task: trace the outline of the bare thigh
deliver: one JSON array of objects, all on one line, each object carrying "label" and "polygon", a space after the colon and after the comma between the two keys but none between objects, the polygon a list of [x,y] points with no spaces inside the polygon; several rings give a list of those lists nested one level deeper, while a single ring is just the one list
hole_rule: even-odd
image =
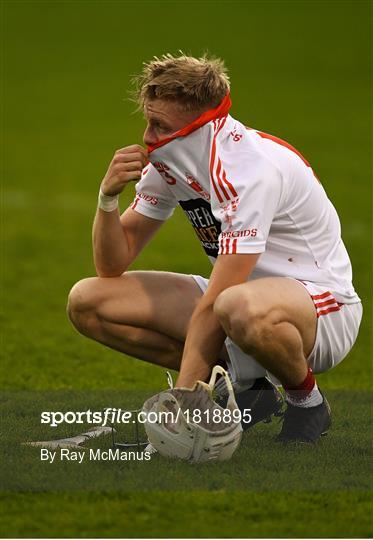
[{"label": "bare thigh", "polygon": [[253,280],[232,288],[237,295],[248,307],[248,312],[252,314],[258,319],[269,317],[274,324],[285,322],[292,324],[298,331],[302,339],[304,355],[306,359],[311,352],[315,343],[317,324],[316,311],[312,300],[309,294],[303,285],[294,279],[278,277],[271,277]]},{"label": "bare thigh", "polygon": [[78,283],[79,291],[83,296],[86,288],[88,297],[95,309],[96,314],[99,318],[109,322],[142,328],[151,329],[183,342],[185,339],[190,318],[202,294],[200,289],[192,277],[186,275],[167,272],[145,271],[133,271],[114,278],[90,278]]}]

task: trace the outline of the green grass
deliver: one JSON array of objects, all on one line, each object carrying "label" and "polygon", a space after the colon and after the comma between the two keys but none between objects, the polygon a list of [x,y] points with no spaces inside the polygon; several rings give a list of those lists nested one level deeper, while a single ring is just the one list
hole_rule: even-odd
[{"label": "green grass", "polygon": [[[212,536],[223,537],[345,537],[370,536],[368,504],[370,500],[368,466],[371,371],[371,205],[371,4],[367,1],[163,1],[3,1],[3,129],[5,145],[2,176],[2,331],[1,354],[3,484],[1,531],[3,536],[162,537]],[[87,401],[102,406],[116,402],[131,406],[165,385],[163,370],[111,351],[78,335],[66,320],[65,309],[67,293],[76,280],[94,273],[89,242],[99,182],[116,147],[141,141],[143,122],[125,98],[129,79],[152,55],[180,49],[198,55],[207,49],[226,60],[232,79],[233,114],[249,125],[289,140],[309,159],[341,216],[343,237],[353,262],[355,286],[366,308],[359,338],[351,354],[334,370],[317,378],[331,400],[335,422],[330,435],[315,448],[280,449],[272,443],[278,424],[256,427],[229,463],[196,467],[157,458],[150,463],[103,464],[43,466],[34,450],[19,446],[20,441],[50,435],[51,430],[41,426],[37,417],[43,409],[79,407],[85,410]],[[184,217],[178,211],[132,267],[209,275],[210,267]],[[122,209],[132,200],[132,187],[121,198]]]},{"label": "green grass", "polygon": [[[40,537],[41,530],[50,537],[75,537],[78,531],[81,538],[104,537],[136,538],[140,537],[239,538],[277,538],[281,537],[302,538],[364,537],[371,537],[370,513],[372,499],[364,493],[342,491],[325,493],[305,492],[301,493],[273,492],[271,496],[261,493],[252,493],[246,491],[228,494],[217,491],[209,492],[204,491],[187,493],[183,492],[166,493],[154,492],[149,496],[139,493],[132,494],[82,493],[44,494],[17,494],[3,501],[4,514],[2,523],[8,537]],[[28,509],[22,519],[18,518],[21,509]]]},{"label": "green grass", "polygon": [[[369,447],[370,440],[369,421],[366,412],[373,396],[367,391],[330,391],[328,395],[335,417],[332,432],[314,447],[299,445],[284,447],[273,441],[280,428],[279,421],[257,426],[243,436],[242,443],[230,462],[193,465],[155,456],[150,462],[134,461],[90,461],[87,455],[82,464],[60,460],[58,455],[52,464],[40,460],[40,449],[22,446],[21,442],[63,437],[84,431],[86,426],[64,425],[54,428],[40,424],[40,410],[100,410],[108,404],[128,410],[141,404],[147,393],[108,391],[54,391],[50,392],[3,392],[1,398],[2,428],[1,457],[3,486],[11,495],[4,499],[4,531],[9,536],[57,535],[75,536],[77,531],[83,536],[248,536],[315,536],[314,531],[323,536],[339,537],[354,536],[368,537],[373,533],[367,512],[372,475],[369,471],[370,456]],[[87,448],[111,448],[111,437],[89,442]],[[132,436],[128,427],[118,426],[118,440],[128,440]],[[25,502],[36,510],[19,518],[19,509]],[[308,501],[310,520],[297,522]],[[334,517],[328,521],[317,515],[317,508]],[[51,512],[55,525],[49,524]]]},{"label": "green grass", "polygon": [[[328,395],[335,417],[331,436],[325,437],[316,447],[300,445],[287,447],[273,442],[281,427],[279,419],[268,425],[260,425],[245,433],[241,445],[229,462],[192,465],[156,456],[150,462],[116,461],[90,461],[88,453],[82,464],[60,460],[59,453],[52,464],[40,460],[40,449],[22,446],[21,442],[56,439],[83,432],[89,425],[64,425],[54,428],[40,423],[40,411],[73,411],[99,410],[108,405],[128,410],[141,405],[147,396],[146,392],[138,392],[98,391],[94,392],[60,391],[52,392],[3,393],[2,398],[3,434],[1,446],[3,469],[1,474],[3,486],[10,491],[68,491],[87,490],[136,492],[167,491],[192,491],[217,490],[232,492],[247,490],[251,492],[302,491],[307,487],[308,491],[369,490],[373,476],[369,472],[369,418],[365,413],[371,403],[372,393],[367,391],[329,391]],[[132,426],[117,425],[117,440],[132,440]],[[88,447],[106,449],[111,448],[111,436],[91,441]]]}]

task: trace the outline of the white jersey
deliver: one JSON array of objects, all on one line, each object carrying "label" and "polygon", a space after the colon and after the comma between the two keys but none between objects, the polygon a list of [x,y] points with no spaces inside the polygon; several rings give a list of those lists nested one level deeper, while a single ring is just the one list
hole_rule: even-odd
[{"label": "white jersey", "polygon": [[308,162],[289,144],[277,138],[246,127],[229,115],[208,122],[197,128],[191,125],[187,135],[171,137],[167,143],[155,148],[150,154],[150,164],[144,169],[142,177],[136,186],[136,196],[132,208],[143,215],[160,220],[169,219],[178,203],[182,207],[207,253],[213,264],[219,254],[240,254],[261,253],[250,279],[272,276],[284,276],[317,283],[325,286],[340,303],[352,303],[360,301],[352,285],[352,272],[349,257],[342,240],[339,217]]}]

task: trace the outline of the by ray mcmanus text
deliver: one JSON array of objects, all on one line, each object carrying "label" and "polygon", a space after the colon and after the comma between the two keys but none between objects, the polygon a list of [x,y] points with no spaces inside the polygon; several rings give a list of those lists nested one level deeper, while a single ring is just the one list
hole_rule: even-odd
[{"label": "by ray mcmanus text", "polygon": [[144,451],[125,451],[118,449],[114,449],[110,448],[106,450],[98,449],[88,449],[74,450],[66,448],[60,448],[56,450],[50,450],[46,448],[40,448],[40,460],[46,463],[52,464],[58,461],[75,462],[80,464],[86,461],[148,461],[152,458],[150,452]]}]

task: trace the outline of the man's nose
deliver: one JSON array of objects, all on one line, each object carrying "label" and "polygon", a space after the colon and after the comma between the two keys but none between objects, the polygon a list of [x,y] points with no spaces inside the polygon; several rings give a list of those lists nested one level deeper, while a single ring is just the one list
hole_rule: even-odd
[{"label": "man's nose", "polygon": [[156,143],[157,141],[156,137],[154,135],[151,131],[149,127],[147,127],[144,132],[143,139],[144,144],[147,145],[151,145]]}]

